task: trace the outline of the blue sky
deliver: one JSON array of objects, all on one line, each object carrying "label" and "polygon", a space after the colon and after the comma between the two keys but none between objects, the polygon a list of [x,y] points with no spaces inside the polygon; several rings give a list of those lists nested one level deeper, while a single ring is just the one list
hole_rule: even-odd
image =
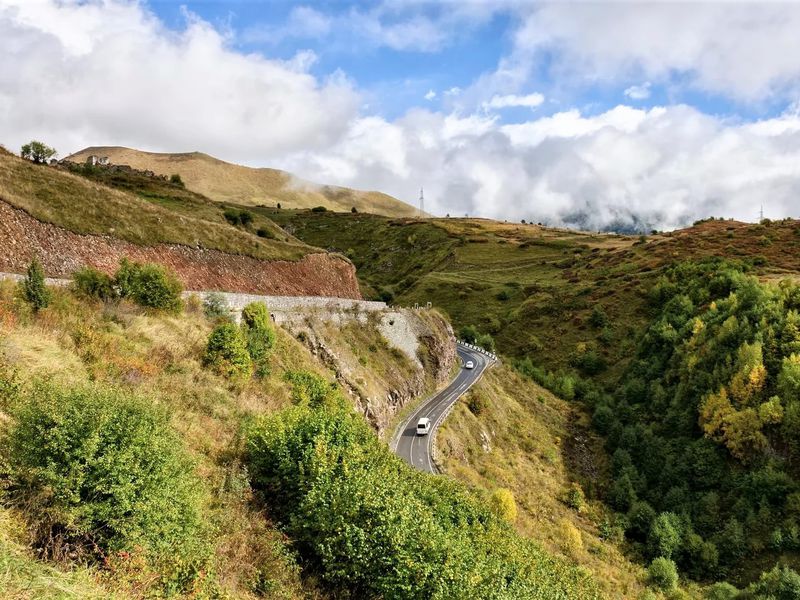
[{"label": "blue sky", "polygon": [[33,137],[47,139],[65,154],[89,145],[124,145],[155,151],[202,151],[241,165],[281,167],[308,181],[380,190],[412,203],[424,185],[428,208],[436,214],[465,214],[593,228],[636,222],[655,228],[674,228],[711,215],[753,220],[762,202],[770,218],[800,215],[800,3],[726,2],[537,2],[530,0],[377,0],[373,2],[86,0],[0,0],[0,51],[7,59],[0,68],[0,142],[13,149]]},{"label": "blue sky", "polygon": [[[514,32],[524,18],[518,6],[534,7],[535,3],[474,2],[485,7],[473,20],[459,20],[456,26],[446,23],[446,14],[454,4],[429,2],[390,3],[388,10],[377,2],[320,1],[307,3],[278,0],[259,1],[243,0],[180,2],[151,0],[150,5],[165,24],[179,31],[186,24],[186,10],[232,33],[231,43],[243,52],[253,52],[288,61],[299,52],[312,51],[316,58],[309,71],[320,78],[340,70],[351,77],[366,94],[370,111],[394,119],[415,105],[446,110],[450,102],[443,92],[455,88],[466,89],[483,74],[494,70],[502,58],[512,52]],[[564,87],[550,68],[550,52],[545,49],[521,91],[546,93],[548,101],[536,109],[540,115],[554,114],[567,106],[580,108],[585,115],[598,114],[625,102],[644,108],[669,104],[687,103],[706,113],[734,119],[753,120],[777,115],[786,109],[789,99],[782,97],[743,99],[686,84],[692,75],[678,70],[662,81],[650,81],[637,75]],[[398,48],[369,41],[350,32],[336,32],[337,25],[332,24],[327,32],[298,30],[297,23],[316,19],[336,21],[354,13],[377,15],[382,27],[397,26],[421,18],[447,29],[440,44],[431,35],[433,47],[426,48],[410,42],[408,48]],[[530,109],[509,107],[497,115],[504,122],[519,122],[529,118]],[[631,86],[646,86],[647,98],[630,98],[625,93]],[[432,89],[437,96],[427,101],[425,96]]]}]

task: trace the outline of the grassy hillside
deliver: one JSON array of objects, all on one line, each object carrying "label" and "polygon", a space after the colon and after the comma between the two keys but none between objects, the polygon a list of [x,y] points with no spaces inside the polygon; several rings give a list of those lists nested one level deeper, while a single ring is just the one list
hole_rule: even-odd
[{"label": "grassy hillside", "polygon": [[608,598],[636,598],[645,590],[645,571],[629,561],[619,549],[619,537],[606,526],[610,513],[600,502],[587,500],[572,507],[567,500],[578,482],[595,482],[603,480],[607,465],[596,456],[602,456],[602,441],[588,430],[588,420],[582,410],[529,381],[508,366],[498,365],[490,370],[459,404],[445,423],[438,437],[445,470],[450,475],[488,492],[501,488],[512,490],[519,510],[516,526],[525,535],[539,540],[550,552],[578,562],[593,573]]},{"label": "grassy hillside", "polygon": [[[431,302],[449,316],[456,328],[474,324],[479,331],[493,335],[502,354],[529,358],[553,370],[574,368],[610,382],[620,376],[640,334],[654,314],[647,302],[648,291],[665,267],[678,260],[695,259],[711,256],[735,256],[749,263],[762,278],[774,278],[800,273],[800,223],[790,221],[751,225],[731,221],[711,220],[682,231],[641,237],[586,233],[475,219],[392,219],[369,215],[259,209],[290,233],[310,244],[344,253],[354,262],[364,296],[390,298],[401,304]],[[584,358],[586,352],[601,359],[595,364]]]},{"label": "grassy hillside", "polygon": [[[24,210],[37,219],[60,226],[76,233],[110,235],[141,245],[172,243],[203,247],[268,260],[296,260],[316,250],[279,231],[268,219],[258,218],[246,227],[232,226],[225,218],[223,208],[198,195],[187,192],[179,187],[147,178],[120,175],[117,179],[95,175],[94,180],[47,166],[37,165],[0,150],[0,199]],[[263,230],[262,237],[257,234],[259,229]]]},{"label": "grassy hillside", "polygon": [[381,192],[355,190],[342,187],[321,185],[302,180],[284,171],[266,168],[254,168],[228,163],[199,152],[181,153],[152,153],[121,147],[90,147],[71,155],[68,159],[82,164],[90,154],[109,158],[112,164],[124,165],[165,175],[179,174],[189,189],[220,202],[230,202],[245,205],[265,205],[274,206],[279,203],[285,208],[308,208],[323,206],[335,211],[350,211],[353,206],[359,211],[390,216],[412,216],[415,212],[415,208]]},{"label": "grassy hillside", "polygon": [[[362,539],[355,528],[370,528],[361,511],[371,511],[368,485],[361,505],[348,495],[351,510],[334,510],[335,520],[325,521],[312,491],[300,513],[284,521],[284,510],[302,505],[276,502],[277,495],[251,490],[249,475],[277,462],[269,461],[245,468],[253,459],[242,445],[254,422],[290,422],[299,411],[313,416],[315,403],[327,401],[335,374],[285,331],[279,330],[262,375],[228,380],[204,365],[205,344],[216,321],[204,316],[199,306],[190,301],[184,314],[168,315],[143,310],[125,302],[103,303],[76,297],[68,289],[53,289],[50,306],[34,314],[13,283],[0,283],[0,437],[0,505],[16,508],[0,510],[0,568],[0,596],[13,598],[66,597],[150,598],[166,592],[185,598],[318,598],[356,594],[365,581],[355,572],[361,555],[347,553],[332,567],[324,557],[338,530],[329,526],[352,517],[343,527],[352,533],[352,543],[379,535],[377,530]],[[187,453],[204,526],[189,540],[190,562],[176,548],[176,560],[156,559],[124,545],[126,528],[115,528],[118,547],[105,548],[106,528],[84,535],[58,526],[60,512],[47,507],[66,500],[59,494],[28,495],[38,479],[20,471],[19,459],[83,439],[75,451],[87,453],[90,468],[53,472],[68,486],[111,463],[105,458],[95,463],[90,454],[98,448],[96,435],[127,436],[130,430],[144,436],[149,429],[112,426],[93,433],[62,435],[61,427],[92,428],[94,421],[60,417],[44,426],[48,434],[32,445],[19,444],[39,430],[16,425],[38,411],[81,411],[88,407],[104,420],[117,418],[103,404],[112,401],[131,414],[156,415],[155,426],[164,418],[178,441],[169,447]],[[515,534],[492,513],[480,497],[457,484],[417,474],[393,456],[358,414],[342,408],[335,418],[338,427],[350,422],[364,448],[345,444],[354,461],[379,461],[389,471],[372,473],[393,490],[402,485],[405,499],[396,508],[430,502],[432,515],[423,523],[433,529],[406,542],[423,544],[424,559],[408,566],[404,546],[383,551],[385,561],[397,561],[398,568],[424,569],[430,585],[442,574],[439,559],[428,556],[428,550],[453,554],[456,542],[466,562],[452,561],[447,573],[479,586],[512,585],[514,589],[533,589],[539,598],[596,598],[595,584],[585,571]],[[368,360],[359,363],[366,373],[375,362],[376,382],[386,376],[384,362],[393,356],[388,350],[373,362],[371,349],[355,346],[378,341],[362,330],[343,330],[343,343]],[[85,499],[67,496],[69,513],[80,519],[104,519],[107,512],[89,512],[103,498],[90,493]],[[283,492],[310,484],[305,474],[285,470]],[[336,471],[342,489],[359,489],[365,479]],[[514,554],[518,569],[500,559],[499,546]],[[398,597],[414,597],[421,580],[411,577],[412,586]],[[119,465],[126,469],[140,457],[132,450]],[[305,532],[321,526],[310,539],[324,543],[313,549]],[[128,485],[108,488],[110,494],[129,494]],[[383,585],[391,586],[392,569],[386,569]],[[49,461],[33,471],[47,475]],[[452,525],[457,514],[467,520],[459,526]],[[58,453],[58,460],[72,460],[70,453]],[[388,528],[395,517],[384,509]],[[104,449],[105,455],[119,447],[115,442]],[[133,514],[148,508],[143,502]],[[443,579],[437,585],[452,586]]]}]

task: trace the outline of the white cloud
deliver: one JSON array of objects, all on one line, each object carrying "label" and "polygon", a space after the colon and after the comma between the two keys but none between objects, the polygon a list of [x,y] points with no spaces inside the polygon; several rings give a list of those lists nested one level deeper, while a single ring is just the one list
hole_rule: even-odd
[{"label": "white cloud", "polygon": [[500,109],[514,107],[525,107],[533,109],[541,105],[544,101],[544,96],[539,93],[532,93],[527,95],[519,95],[515,94],[503,95],[495,95],[487,102],[483,103],[484,108],[493,109]]},{"label": "white cloud", "polygon": [[752,124],[731,123],[682,105],[644,110],[621,106],[592,117],[573,110],[515,125],[502,125],[492,118],[475,116],[463,117],[415,109],[393,123],[373,117],[357,121],[347,136],[323,153],[306,152],[287,157],[285,165],[303,174],[342,184],[382,190],[412,202],[421,184],[425,186],[427,207],[438,214],[465,214],[601,228],[638,221],[651,228],[674,228],[711,215],[755,220],[754,207],[763,203],[771,216],[800,215],[800,116],[791,113]]},{"label": "white cloud", "polygon": [[425,100],[431,101],[436,98],[437,95],[435,91],[431,89],[424,96]]},{"label": "white cloud", "polygon": [[[461,102],[474,110],[457,107],[449,113],[414,108],[393,121],[366,113],[359,92],[342,72],[320,80],[308,72],[317,55],[299,51],[292,59],[280,61],[234,51],[229,37],[189,13],[182,31],[167,30],[142,4],[120,0],[80,2],[0,0],[0,131],[7,146],[15,148],[32,138],[42,138],[65,153],[88,145],[117,144],[164,151],[201,150],[231,161],[288,168],[306,179],[385,191],[413,203],[424,185],[429,209],[439,214],[468,214],[600,227],[637,218],[657,228],[675,227],[712,214],[753,220],[755,207],[763,203],[770,216],[800,215],[800,111],[795,107],[780,116],[749,124],[716,117],[682,105],[640,109],[623,105],[592,116],[574,109],[504,125],[497,115],[473,109],[485,102],[496,106],[534,106],[542,101],[536,94],[520,95],[524,64],[508,59],[496,81],[510,88],[487,91],[477,102],[465,103],[479,86],[463,91],[455,87],[441,93],[446,102]],[[563,28],[543,31],[561,41]],[[642,47],[635,32],[633,47]]]},{"label": "white cloud", "polygon": [[651,94],[650,89],[651,85],[650,82],[646,82],[641,85],[635,85],[631,86],[624,90],[624,95],[629,98],[633,100],[641,100],[649,98],[650,94]]},{"label": "white cloud", "polygon": [[525,6],[522,26],[515,34],[515,51],[510,59],[523,66],[537,60],[543,52],[551,59],[551,75],[560,82],[591,83],[601,81],[647,79],[654,82],[686,82],[703,90],[727,95],[745,101],[757,101],[779,94],[795,95],[800,79],[800,35],[800,3],[718,2],[699,3],[555,2]]},{"label": "white cloud", "polygon": [[141,3],[118,0],[83,2],[0,0],[0,126],[5,144],[13,148],[32,138],[44,138],[63,154],[91,144],[122,144],[154,150],[202,150],[240,161],[263,161],[300,148],[320,148],[334,142],[346,131],[348,122],[358,114],[359,96],[347,78],[338,73],[322,82],[306,72],[316,55],[302,51],[289,61],[269,60],[254,54],[240,54],[231,48],[225,36],[205,22],[189,14],[183,31],[168,31]]}]

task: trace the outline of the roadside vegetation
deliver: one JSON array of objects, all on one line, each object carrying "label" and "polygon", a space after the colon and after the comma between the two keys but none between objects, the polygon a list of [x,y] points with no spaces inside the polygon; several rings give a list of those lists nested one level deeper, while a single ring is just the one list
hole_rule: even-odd
[{"label": "roadside vegetation", "polygon": [[[22,283],[0,282],[0,563],[0,594],[19,598],[68,597],[316,598],[374,593],[396,598],[469,597],[486,592],[496,597],[599,598],[591,576],[568,560],[558,558],[513,531],[497,504],[453,481],[422,476],[394,457],[361,415],[354,413],[333,381],[335,375],[283,330],[273,329],[264,305],[247,306],[237,326],[213,299],[205,305],[194,297],[178,306],[139,301],[152,296],[119,292],[123,289],[143,289],[157,299],[171,289],[169,271],[151,279],[147,266],[124,262],[113,278],[83,268],[73,286],[46,288],[51,302],[35,311]],[[209,356],[229,343],[213,341],[221,326],[227,329],[246,368],[234,376]],[[354,549],[368,550],[381,539],[382,564]],[[319,503],[338,489],[342,505]],[[302,505],[287,503],[287,497],[306,499]],[[325,446],[329,454],[308,452]],[[386,566],[382,581],[373,575]]]}]

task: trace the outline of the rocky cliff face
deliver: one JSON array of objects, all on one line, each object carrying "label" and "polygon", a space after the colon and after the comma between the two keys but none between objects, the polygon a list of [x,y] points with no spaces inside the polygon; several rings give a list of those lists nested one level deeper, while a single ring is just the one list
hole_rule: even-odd
[{"label": "rocky cliff face", "polygon": [[215,250],[172,244],[161,244],[153,246],[140,246],[109,236],[81,235],[35,219],[25,212],[0,201],[0,271],[23,273],[34,254],[40,258],[49,277],[69,277],[75,270],[88,265],[110,274],[116,269],[121,258],[126,257],[135,261],[160,263],[173,270],[187,289],[233,291],[259,294],[297,296],[329,296],[357,299],[361,297],[353,265],[342,257],[325,253],[310,254],[298,261],[264,261],[245,256],[229,254]]},{"label": "rocky cliff face", "polygon": [[283,325],[305,343],[312,353],[336,373],[337,381],[350,396],[356,407],[381,435],[390,427],[397,413],[410,402],[437,389],[447,382],[457,361],[454,334],[448,322],[434,311],[401,309],[383,311],[379,313],[319,313]]}]

